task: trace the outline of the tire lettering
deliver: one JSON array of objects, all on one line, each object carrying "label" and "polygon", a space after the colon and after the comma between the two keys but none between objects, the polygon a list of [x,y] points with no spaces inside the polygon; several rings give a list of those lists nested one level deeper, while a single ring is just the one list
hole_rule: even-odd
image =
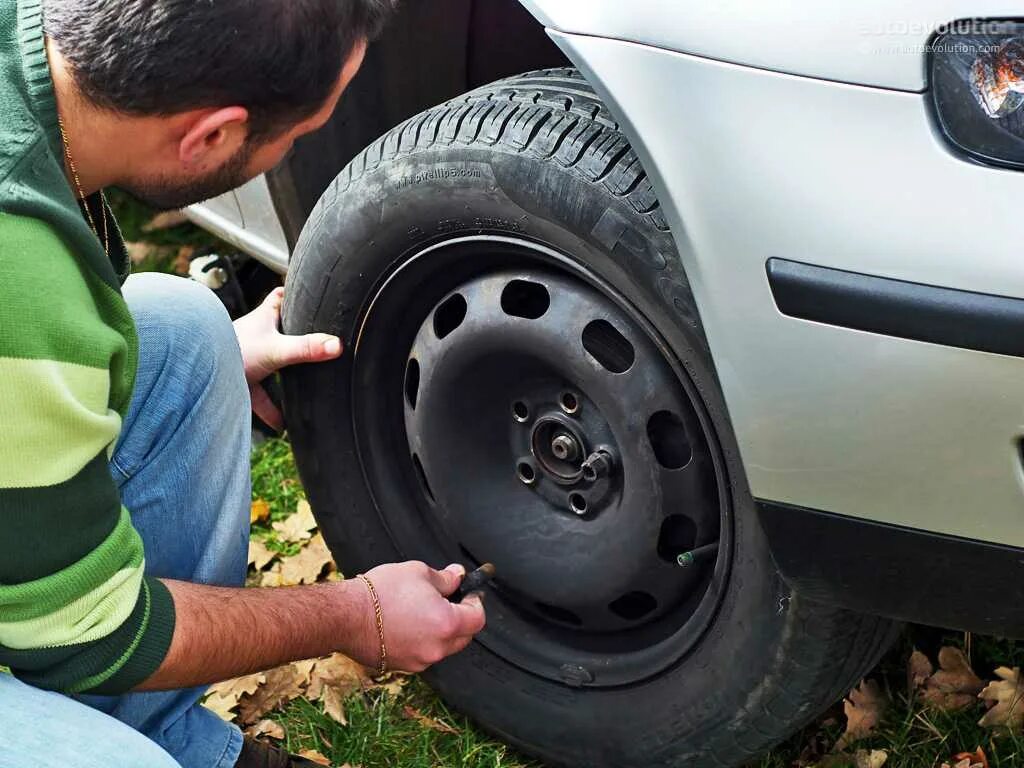
[{"label": "tire lettering", "polygon": [[397,180],[395,187],[399,190],[429,182],[454,179],[483,178],[483,172],[477,168],[441,165],[410,175],[403,176]]}]

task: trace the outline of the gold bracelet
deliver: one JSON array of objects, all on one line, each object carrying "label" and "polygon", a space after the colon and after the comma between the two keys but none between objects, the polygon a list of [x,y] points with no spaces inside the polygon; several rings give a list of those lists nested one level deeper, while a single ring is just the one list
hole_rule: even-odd
[{"label": "gold bracelet", "polygon": [[356,577],[364,582],[372,599],[379,639],[380,646],[379,663],[377,671],[377,676],[382,677],[387,673],[387,651],[385,641],[382,610],[380,602],[374,586],[369,578],[361,574]]}]

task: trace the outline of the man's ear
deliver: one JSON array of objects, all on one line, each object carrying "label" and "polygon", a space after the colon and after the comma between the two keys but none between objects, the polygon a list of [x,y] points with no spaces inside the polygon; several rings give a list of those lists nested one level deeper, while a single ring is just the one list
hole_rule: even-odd
[{"label": "man's ear", "polygon": [[222,160],[233,155],[244,143],[248,134],[249,111],[243,107],[235,106],[198,113],[195,119],[186,127],[186,131],[179,143],[179,161],[186,166],[194,166],[213,156]]}]

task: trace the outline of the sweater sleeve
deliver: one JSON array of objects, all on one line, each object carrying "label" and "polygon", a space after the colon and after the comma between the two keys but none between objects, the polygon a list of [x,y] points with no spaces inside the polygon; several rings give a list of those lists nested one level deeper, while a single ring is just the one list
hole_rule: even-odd
[{"label": "sweater sleeve", "polygon": [[26,683],[63,692],[116,694],[129,690],[152,674],[165,657],[174,629],[174,605],[164,584],[146,577],[143,545],[108,470],[108,457],[119,435],[126,397],[115,379],[134,367],[134,330],[122,298],[76,260],[62,240],[44,222],[0,213],[0,525],[0,662]]}]

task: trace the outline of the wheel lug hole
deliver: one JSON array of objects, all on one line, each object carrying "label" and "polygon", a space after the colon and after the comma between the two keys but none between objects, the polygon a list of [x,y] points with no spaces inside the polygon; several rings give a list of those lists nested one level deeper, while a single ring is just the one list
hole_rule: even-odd
[{"label": "wheel lug hole", "polygon": [[569,506],[574,513],[578,515],[585,515],[588,509],[588,503],[586,497],[580,493],[573,493],[569,495]]},{"label": "wheel lug hole", "polygon": [[531,463],[526,461],[520,461],[517,467],[517,473],[520,480],[527,485],[533,485],[537,480],[537,474],[535,469]]},{"label": "wheel lug hole", "polygon": [[522,401],[516,401],[512,407],[512,415],[515,420],[520,423],[524,423],[528,421],[530,416],[530,410],[528,405]]},{"label": "wheel lug hole", "polygon": [[574,393],[570,391],[565,391],[560,395],[559,402],[562,409],[567,415],[574,415],[578,413],[580,408],[580,404],[578,396]]}]

